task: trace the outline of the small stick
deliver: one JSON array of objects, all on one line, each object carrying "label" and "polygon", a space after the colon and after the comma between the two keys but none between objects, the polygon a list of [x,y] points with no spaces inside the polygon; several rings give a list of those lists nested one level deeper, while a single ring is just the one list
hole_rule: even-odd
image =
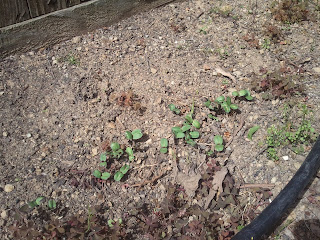
[{"label": "small stick", "polygon": [[163,176],[166,172],[166,170],[162,172],[157,176],[156,176],[150,180],[145,180],[144,182],[131,185],[129,186],[132,187],[141,187],[147,184],[152,183],[156,181]]},{"label": "small stick", "polygon": [[160,164],[152,164],[150,165],[146,165],[138,167],[134,167],[133,169],[139,169],[147,167],[152,167]]},{"label": "small stick", "polygon": [[243,117],[240,121],[240,123],[237,129],[229,141],[225,146],[226,149],[232,142],[234,138],[243,127],[244,125],[244,119]]},{"label": "small stick", "polygon": [[241,188],[254,188],[258,187],[265,188],[271,188],[275,187],[275,184],[244,184],[239,187]]}]

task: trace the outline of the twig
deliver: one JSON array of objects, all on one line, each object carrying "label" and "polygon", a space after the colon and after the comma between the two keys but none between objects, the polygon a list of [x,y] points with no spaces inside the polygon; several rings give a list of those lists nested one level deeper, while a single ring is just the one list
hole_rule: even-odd
[{"label": "twig", "polygon": [[150,165],[144,165],[139,167],[135,167],[132,169],[139,169],[147,167],[152,167],[160,164],[152,164]]},{"label": "twig", "polygon": [[146,180],[141,183],[137,183],[137,184],[130,185],[130,187],[141,187],[147,184],[152,183],[156,181],[164,175],[167,171],[167,169],[163,171],[159,174],[160,175],[154,177],[150,180]]},{"label": "twig", "polygon": [[240,123],[238,127],[233,135],[229,141],[225,146],[226,149],[232,142],[234,138],[243,127],[244,125],[244,119],[243,117],[240,121]]},{"label": "twig", "polygon": [[271,188],[275,187],[275,184],[244,184],[239,187],[241,188],[254,188],[258,187],[265,188]]}]

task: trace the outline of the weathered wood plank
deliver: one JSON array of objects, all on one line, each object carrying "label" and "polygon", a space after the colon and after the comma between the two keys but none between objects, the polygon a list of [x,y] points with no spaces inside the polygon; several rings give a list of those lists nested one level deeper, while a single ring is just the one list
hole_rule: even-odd
[{"label": "weathered wood plank", "polygon": [[28,8],[27,1],[25,0],[1,0],[0,3],[0,27],[2,27],[20,22],[30,19],[30,16]]},{"label": "weathered wood plank", "polygon": [[31,17],[32,18],[33,18],[49,13],[66,8],[66,0],[27,0]]}]

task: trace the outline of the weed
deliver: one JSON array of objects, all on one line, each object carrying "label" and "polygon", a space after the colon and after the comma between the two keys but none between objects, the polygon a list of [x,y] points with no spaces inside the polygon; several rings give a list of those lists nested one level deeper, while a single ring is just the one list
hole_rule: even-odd
[{"label": "weed", "polygon": [[[284,124],[279,126],[272,126],[267,130],[267,134],[266,143],[268,148],[267,150],[268,158],[276,161],[279,159],[278,154],[279,149],[283,147],[288,145],[292,146],[292,150],[297,154],[303,152],[304,150],[303,146],[315,141],[315,129],[311,125],[310,114],[311,116],[312,111],[308,109],[305,104],[301,104],[297,107],[299,112],[299,116],[294,116],[295,119],[299,121],[296,125],[289,119],[290,116],[288,104],[284,107],[283,114]],[[290,110],[296,110],[295,108]]]},{"label": "weed", "polygon": [[78,65],[79,63],[79,59],[77,59],[74,55],[70,54],[66,57],[66,59],[70,65]]},{"label": "weed", "polygon": [[[236,104],[231,103],[231,99],[229,96],[225,98],[224,96],[220,96],[214,101],[215,105],[216,106],[212,106],[212,102],[209,100],[208,100],[203,104],[211,110],[213,110],[217,112],[222,109],[226,112],[224,113],[230,113],[231,110],[235,110],[239,108],[238,107]],[[212,119],[215,116],[211,116]]]},{"label": "weed", "polygon": [[199,33],[201,33],[205,35],[209,32],[207,32],[207,28],[208,27],[204,26],[199,29]]},{"label": "weed", "polygon": [[223,48],[219,48],[216,50],[218,54],[219,54],[221,59],[226,59],[230,55],[228,51]]},{"label": "weed", "polygon": [[262,45],[262,49],[263,48],[268,50],[269,48],[270,50],[271,42],[269,38],[265,38],[263,41]]}]

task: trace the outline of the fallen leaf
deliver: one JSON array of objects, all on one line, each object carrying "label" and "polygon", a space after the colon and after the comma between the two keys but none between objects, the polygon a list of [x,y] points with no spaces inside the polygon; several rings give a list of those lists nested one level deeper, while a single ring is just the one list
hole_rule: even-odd
[{"label": "fallen leaf", "polygon": [[230,78],[232,81],[236,81],[235,77],[233,76],[229,73],[218,67],[215,69],[216,72],[221,74],[226,77]]},{"label": "fallen leaf", "polygon": [[180,185],[184,187],[185,190],[187,195],[192,198],[195,194],[195,192],[198,188],[198,183],[201,178],[201,174],[197,174],[192,176],[179,172],[177,176],[177,181]]},{"label": "fallen leaf", "polygon": [[212,200],[215,196],[217,193],[217,199],[219,195],[219,194],[223,192],[223,188],[222,184],[225,177],[228,172],[228,170],[226,167],[222,167],[220,171],[216,172],[212,181],[212,187],[209,192],[209,195],[205,198],[205,202],[204,209],[207,209],[209,206]]}]

